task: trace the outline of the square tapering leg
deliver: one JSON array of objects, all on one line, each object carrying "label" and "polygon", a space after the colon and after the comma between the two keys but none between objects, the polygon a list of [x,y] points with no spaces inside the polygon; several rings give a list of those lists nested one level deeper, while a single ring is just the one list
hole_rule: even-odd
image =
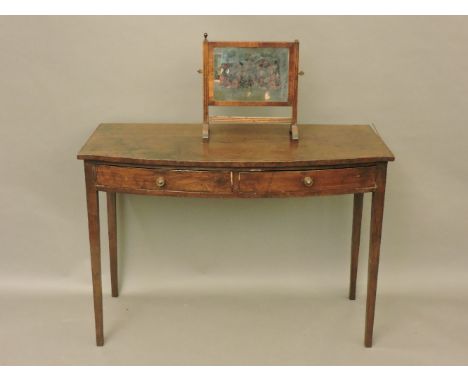
[{"label": "square tapering leg", "polygon": [[368,268],[368,278],[367,295],[366,312],[365,335],[365,347],[371,347],[373,340],[373,331],[375,311],[378,272],[383,218],[386,178],[386,173],[387,163],[382,163],[378,165],[377,182],[377,188],[372,195],[371,220]]},{"label": "square tapering leg", "polygon": [[363,202],[363,193],[358,193],[354,194],[353,213],[352,233],[351,252],[350,278],[349,295],[349,300],[355,300],[356,296],[356,284],[358,265],[359,251],[360,247],[361,227],[362,218]]},{"label": "square tapering leg", "polygon": [[110,261],[111,284],[112,294],[113,297],[118,297],[118,271],[117,248],[117,232],[116,209],[116,192],[107,192],[107,204],[108,226],[109,249]]},{"label": "square tapering leg", "polygon": [[94,174],[94,165],[89,163],[85,162],[85,173],[86,185],[87,205],[88,217],[89,235],[91,258],[91,263],[94,305],[95,318],[96,340],[97,346],[103,346],[104,342],[103,331],[103,315],[102,292],[101,267],[100,244],[99,200],[98,193],[95,187]]}]

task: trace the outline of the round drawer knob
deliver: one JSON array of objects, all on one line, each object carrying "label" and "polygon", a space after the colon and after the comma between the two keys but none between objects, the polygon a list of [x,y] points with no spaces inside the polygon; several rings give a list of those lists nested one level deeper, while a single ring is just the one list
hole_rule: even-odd
[{"label": "round drawer knob", "polygon": [[161,188],[165,186],[166,182],[164,178],[165,177],[158,177],[156,181],[157,186]]},{"label": "round drawer knob", "polygon": [[309,176],[305,176],[307,177],[304,177],[303,181],[304,185],[308,187],[312,186],[314,182],[313,183],[313,179]]}]

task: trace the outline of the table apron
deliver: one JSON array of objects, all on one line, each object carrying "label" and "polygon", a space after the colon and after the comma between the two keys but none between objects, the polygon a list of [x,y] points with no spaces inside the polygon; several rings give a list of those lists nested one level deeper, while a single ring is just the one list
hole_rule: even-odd
[{"label": "table apron", "polygon": [[238,198],[257,198],[332,195],[371,192],[377,189],[376,181],[377,166],[361,166],[340,168],[289,170],[265,170],[259,169],[239,170],[219,169],[201,170],[150,168],[95,164],[95,186],[97,190],[114,192],[160,196],[193,197]]}]

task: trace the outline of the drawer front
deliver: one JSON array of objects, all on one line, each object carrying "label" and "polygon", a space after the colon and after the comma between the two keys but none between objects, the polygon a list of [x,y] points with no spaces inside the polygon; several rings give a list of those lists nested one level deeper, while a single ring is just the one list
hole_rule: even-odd
[{"label": "drawer front", "polygon": [[227,171],[201,171],[167,170],[123,167],[102,165],[96,167],[96,183],[98,187],[110,188],[127,190],[159,192],[164,193],[194,193],[221,194],[232,192],[231,179],[231,173]]},{"label": "drawer front", "polygon": [[376,188],[376,167],[371,167],[344,168],[334,169],[315,170],[297,171],[290,171],[240,172],[238,175],[239,188],[239,193],[244,194],[271,196],[275,196],[323,194],[334,194],[371,191]]}]

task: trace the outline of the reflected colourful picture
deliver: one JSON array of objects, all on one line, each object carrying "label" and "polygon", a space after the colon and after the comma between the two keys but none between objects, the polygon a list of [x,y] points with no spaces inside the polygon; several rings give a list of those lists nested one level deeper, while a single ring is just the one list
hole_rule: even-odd
[{"label": "reflected colourful picture", "polygon": [[223,47],[214,49],[214,100],[219,101],[244,101],[288,102],[289,48],[253,48]]}]

